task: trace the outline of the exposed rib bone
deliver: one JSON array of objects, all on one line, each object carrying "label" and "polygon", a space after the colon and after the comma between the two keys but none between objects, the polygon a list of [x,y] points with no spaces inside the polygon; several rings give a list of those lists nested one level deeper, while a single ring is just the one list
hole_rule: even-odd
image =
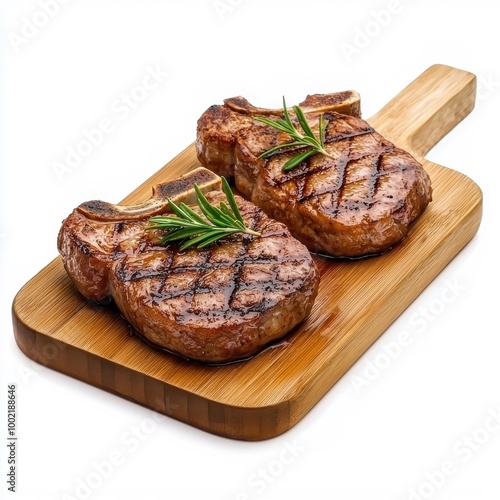
[{"label": "exposed rib bone", "polygon": [[[354,91],[346,91],[329,94],[320,94],[308,95],[304,101],[299,105],[305,112],[335,112],[348,115],[360,117],[360,97],[358,93]],[[277,115],[283,112],[283,108],[275,109],[269,109],[256,107],[251,104],[244,97],[239,96],[231,98],[225,99],[224,102],[231,110],[244,114],[257,115]]]},{"label": "exposed rib bone", "polygon": [[194,188],[195,182],[203,193],[221,189],[221,178],[209,170],[200,167],[176,179],[159,184],[152,188],[152,197],[144,203],[133,205],[118,205],[98,200],[87,201],[78,206],[77,210],[88,218],[93,220],[106,222],[142,219],[171,211],[168,202],[168,198],[177,203],[183,202],[187,204],[195,203],[197,197]]}]

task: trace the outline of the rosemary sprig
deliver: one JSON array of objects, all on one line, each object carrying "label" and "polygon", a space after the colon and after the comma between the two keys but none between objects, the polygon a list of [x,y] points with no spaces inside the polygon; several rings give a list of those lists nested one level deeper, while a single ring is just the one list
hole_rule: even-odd
[{"label": "rosemary sprig", "polygon": [[325,149],[324,145],[325,137],[325,133],[328,122],[320,114],[319,121],[319,135],[316,137],[306,118],[304,113],[300,106],[293,106],[293,110],[303,133],[298,130],[292,122],[286,106],[285,98],[283,96],[283,101],[284,119],[271,120],[264,117],[255,117],[256,120],[288,134],[292,137],[293,141],[276,146],[262,153],[258,158],[266,158],[277,152],[282,152],[292,148],[307,148],[307,150],[302,151],[295,155],[284,164],[282,168],[283,171],[288,171],[294,168],[308,158],[319,153],[330,158],[334,158]]},{"label": "rosemary sprig", "polygon": [[244,233],[260,237],[260,233],[246,227],[232,192],[226,179],[222,177],[222,189],[226,196],[227,203],[222,201],[219,208],[211,204],[196,183],[194,187],[197,195],[197,203],[206,220],[184,203],[177,204],[170,199],[168,201],[174,216],[155,216],[150,218],[149,230],[157,229],[168,230],[159,243],[163,245],[175,241],[181,241],[180,250],[184,250],[194,246],[198,248],[203,248],[231,234],[238,233]]}]

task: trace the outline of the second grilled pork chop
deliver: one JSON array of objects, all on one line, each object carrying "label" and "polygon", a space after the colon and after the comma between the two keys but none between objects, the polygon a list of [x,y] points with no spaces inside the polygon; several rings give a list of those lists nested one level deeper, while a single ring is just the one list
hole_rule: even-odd
[{"label": "second grilled pork chop", "polygon": [[286,226],[269,218],[258,208],[240,197],[236,199],[246,225],[261,233],[260,237],[236,234],[200,250],[194,248],[181,252],[176,244],[159,246],[160,233],[146,229],[150,216],[168,212],[167,197],[190,204],[194,202],[193,183],[197,183],[213,205],[226,199],[220,188],[220,178],[202,167],[183,177],[156,187],[154,197],[145,204],[132,207],[117,206],[102,202],[87,202],[76,208],[63,223],[58,238],[58,247],[66,270],[80,292],[88,299],[101,302],[113,300],[130,324],[151,343],[191,359],[209,362],[225,362],[250,356],[267,344],[288,332],[309,314],[318,291],[319,277],[316,267],[306,247],[291,236]]},{"label": "second grilled pork chop", "polygon": [[382,137],[365,121],[360,118],[359,96],[352,92],[310,96],[301,105],[308,121],[317,136],[320,115],[328,121],[325,136],[325,148],[333,159],[317,154],[288,172],[281,171],[283,166],[296,152],[282,152],[265,159],[259,158],[262,153],[277,145],[291,142],[290,136],[256,120],[255,116],[282,117],[282,110],[264,110],[254,107],[241,97],[226,100],[222,106],[212,106],[198,119],[196,147],[199,160],[204,166],[227,176],[234,176],[237,188],[245,197],[260,207],[270,216],[286,224],[294,236],[307,245],[310,250],[337,257],[356,257],[381,253],[405,237],[411,223],[424,211],[431,199],[432,188],[429,176],[420,164],[409,154]]}]

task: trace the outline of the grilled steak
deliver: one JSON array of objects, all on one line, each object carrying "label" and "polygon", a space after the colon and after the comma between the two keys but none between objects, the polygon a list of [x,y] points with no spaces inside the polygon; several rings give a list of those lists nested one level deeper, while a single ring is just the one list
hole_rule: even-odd
[{"label": "grilled steak", "polygon": [[405,237],[412,222],[421,215],[431,200],[432,189],[429,176],[420,164],[409,154],[382,137],[365,121],[360,118],[359,95],[348,92],[339,94],[310,96],[300,105],[317,136],[320,115],[329,122],[325,132],[325,148],[334,159],[318,154],[311,157],[292,170],[285,172],[281,168],[297,151],[280,151],[268,158],[258,158],[263,153],[276,145],[292,142],[289,135],[253,119],[257,116],[282,117],[282,110],[263,110],[253,107],[240,97],[225,100],[223,105],[213,105],[198,119],[196,147],[199,160],[202,165],[227,177],[234,176],[236,186],[242,195],[260,207],[270,216],[286,224],[294,235],[312,251],[336,257],[356,257],[381,253]]},{"label": "grilled steak", "polygon": [[[273,110],[255,107],[242,97],[236,97],[225,100],[223,106],[213,105],[198,119],[196,149],[199,161],[205,167],[227,178],[233,177],[235,165],[237,161],[236,152],[239,139],[245,136],[247,132],[251,133],[252,129],[258,123],[254,120],[255,116],[279,117],[282,113],[282,109]],[[360,95],[352,91],[347,91],[334,94],[308,96],[300,105],[305,112],[315,113],[319,112],[334,111],[360,117]],[[262,136],[260,140],[266,140]]]},{"label": "grilled steak", "polygon": [[260,238],[237,233],[203,249],[191,248],[181,252],[177,244],[159,245],[161,230],[146,230],[150,216],[170,211],[164,199],[171,196],[176,202],[184,201],[197,211],[194,201],[193,182],[197,183],[213,205],[226,199],[220,189],[220,179],[210,171],[200,168],[179,179],[156,187],[154,196],[148,203],[131,207],[118,206],[100,202],[87,202],[76,208],[63,223],[58,238],[58,246],[65,268],[79,291],[88,299],[105,303],[113,300],[129,323],[150,343],[188,358],[208,362],[226,362],[251,356],[267,344],[288,332],[309,314],[318,291],[319,277],[316,267],[306,247],[291,236],[285,225],[269,218],[258,207],[238,196],[236,200],[247,226],[261,233]]}]

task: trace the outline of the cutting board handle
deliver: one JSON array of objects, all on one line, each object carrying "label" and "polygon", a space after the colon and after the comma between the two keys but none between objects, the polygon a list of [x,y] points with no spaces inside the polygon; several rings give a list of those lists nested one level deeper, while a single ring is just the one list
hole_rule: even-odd
[{"label": "cutting board handle", "polygon": [[368,121],[376,130],[399,147],[407,150],[417,157],[423,158],[430,149],[465,117],[471,112],[475,105],[476,93],[476,78],[474,74],[445,65],[436,64],[430,67],[397,95],[375,115]]}]

